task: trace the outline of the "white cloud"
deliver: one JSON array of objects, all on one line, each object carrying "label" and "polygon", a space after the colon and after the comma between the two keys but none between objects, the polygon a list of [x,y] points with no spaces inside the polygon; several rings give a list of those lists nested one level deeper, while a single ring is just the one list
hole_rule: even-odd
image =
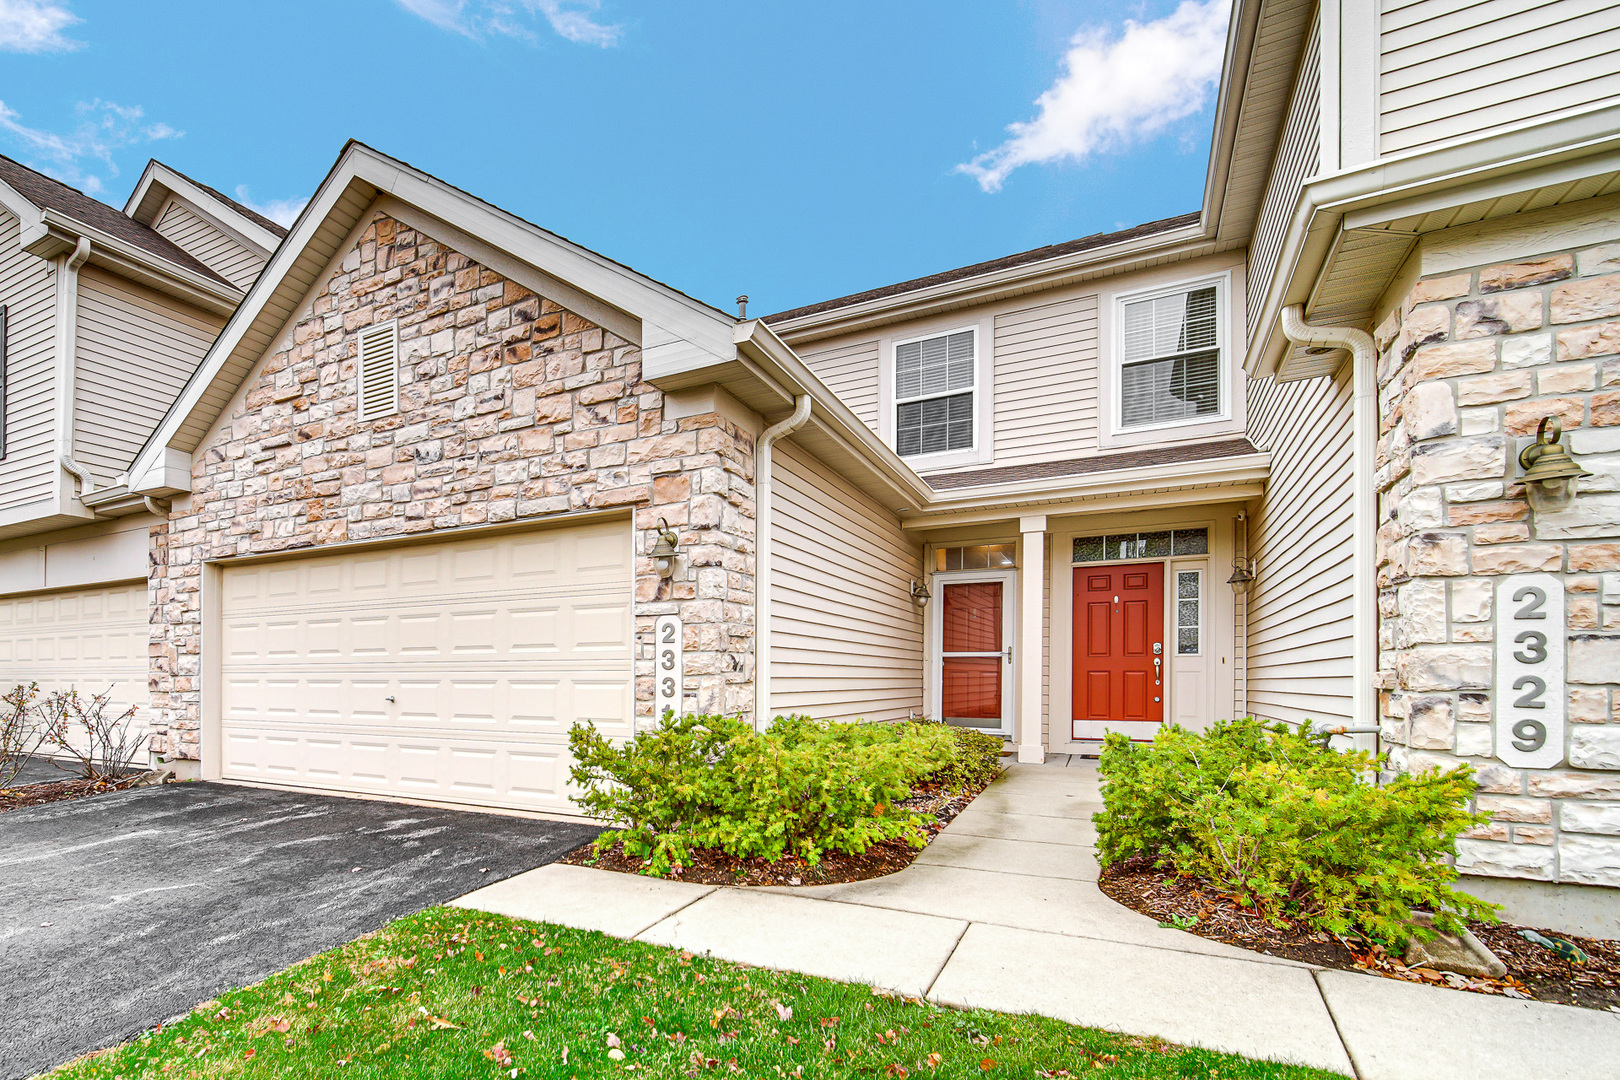
[{"label": "white cloud", "polygon": [[1119,149],[1161,134],[1168,126],[1201,110],[1221,73],[1230,0],[1185,0],[1171,15],[1145,24],[1128,19],[1117,37],[1106,28],[1084,27],[1072,38],[1062,74],[1036,101],[1040,113],[1032,120],[1010,124],[1008,141],[956,168],[977,180],[984,192],[998,191],[1009,174],[1022,165],[1081,160],[1092,154]]},{"label": "white cloud", "polygon": [[114,155],[124,148],[151,142],[182,137],[184,133],[165,123],[145,123],[143,110],[97,99],[76,104],[77,126],[66,135],[22,125],[20,115],[0,101],[0,136],[7,136],[27,164],[95,196],[105,191],[105,180],[120,174]]},{"label": "white cloud", "polygon": [[0,51],[32,53],[66,51],[79,48],[83,43],[64,37],[62,30],[81,21],[63,5],[42,0],[0,0]]},{"label": "white cloud", "polygon": [[476,39],[491,35],[508,36],[531,41],[537,37],[530,26],[536,17],[543,19],[556,34],[571,42],[607,47],[617,43],[622,27],[597,22],[593,16],[600,7],[600,0],[396,0],[399,6],[441,28]]},{"label": "white cloud", "polygon": [[252,201],[248,195],[249,188],[245,185],[239,185],[235,190],[235,200],[284,227],[290,227],[309,200],[308,197],[269,200],[262,204]]}]

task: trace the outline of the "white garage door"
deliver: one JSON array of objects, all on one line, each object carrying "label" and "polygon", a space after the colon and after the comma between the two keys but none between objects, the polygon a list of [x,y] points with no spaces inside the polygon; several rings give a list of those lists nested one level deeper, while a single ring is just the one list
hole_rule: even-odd
[{"label": "white garage door", "polygon": [[137,708],[135,720],[143,732],[148,720],[148,634],[147,583],[137,582],[0,598],[0,692],[8,692],[15,684],[37,681],[42,694],[56,690],[77,689],[82,698],[111,690],[110,715],[116,715],[133,705]]},{"label": "white garage door", "polygon": [[633,730],[632,534],[627,523],[612,522],[229,567],[223,574],[221,607],[220,766],[225,778],[532,810],[568,810],[566,733],[575,721],[589,721],[605,734],[627,737]]}]

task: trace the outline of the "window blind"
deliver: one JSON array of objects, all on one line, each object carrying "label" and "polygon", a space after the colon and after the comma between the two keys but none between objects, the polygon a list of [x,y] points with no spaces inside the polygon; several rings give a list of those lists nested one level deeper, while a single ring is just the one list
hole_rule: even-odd
[{"label": "window blind", "polygon": [[974,334],[970,329],[900,345],[895,349],[896,449],[903,456],[974,448],[973,395],[976,380]]},{"label": "window blind", "polygon": [[358,418],[364,422],[397,412],[399,383],[397,322],[391,321],[361,330],[358,356],[359,399]]},{"label": "window blind", "polygon": [[896,348],[896,398],[902,400],[927,396],[972,387],[974,383],[973,334],[970,330],[920,341],[903,344]]},{"label": "window blind", "polygon": [[1123,305],[1123,361],[1121,371],[1121,423],[1125,427],[1169,422],[1219,412],[1221,371],[1216,287],[1211,286]]}]

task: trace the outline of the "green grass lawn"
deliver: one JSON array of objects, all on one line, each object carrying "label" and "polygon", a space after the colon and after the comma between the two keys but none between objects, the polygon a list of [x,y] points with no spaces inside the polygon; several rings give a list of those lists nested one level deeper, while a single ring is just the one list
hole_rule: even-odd
[{"label": "green grass lawn", "polygon": [[58,1080],[154,1077],[351,1078],[450,1078],[651,1076],[856,1077],[1319,1078],[1330,1074],[1105,1033],[1039,1017],[952,1010],[854,985],[753,968],[586,932],[438,906],[198,1007],[187,1018],[117,1048],[67,1064],[49,1075]]}]

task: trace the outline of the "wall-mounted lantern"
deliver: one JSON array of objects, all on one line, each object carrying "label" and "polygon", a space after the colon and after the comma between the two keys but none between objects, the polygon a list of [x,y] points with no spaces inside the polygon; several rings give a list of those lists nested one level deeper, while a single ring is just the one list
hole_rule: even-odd
[{"label": "wall-mounted lantern", "polygon": [[911,583],[910,594],[914,602],[920,607],[924,607],[932,596],[925,582],[913,579]]},{"label": "wall-mounted lantern", "polygon": [[1233,561],[1233,571],[1227,582],[1238,593],[1246,592],[1255,580],[1255,564],[1253,559],[1238,558]]},{"label": "wall-mounted lantern", "polygon": [[666,579],[672,576],[678,544],[678,535],[669,528],[667,521],[663,518],[659,518],[657,524],[658,538],[650,553],[659,576]]},{"label": "wall-mounted lantern", "polygon": [[1591,475],[1574,461],[1561,444],[1561,422],[1557,416],[1550,415],[1542,418],[1538,426],[1535,440],[1520,453],[1519,461],[1524,470],[1523,480],[1530,505],[1537,513],[1555,513],[1569,507],[1576,493],[1576,482],[1581,477]]}]

